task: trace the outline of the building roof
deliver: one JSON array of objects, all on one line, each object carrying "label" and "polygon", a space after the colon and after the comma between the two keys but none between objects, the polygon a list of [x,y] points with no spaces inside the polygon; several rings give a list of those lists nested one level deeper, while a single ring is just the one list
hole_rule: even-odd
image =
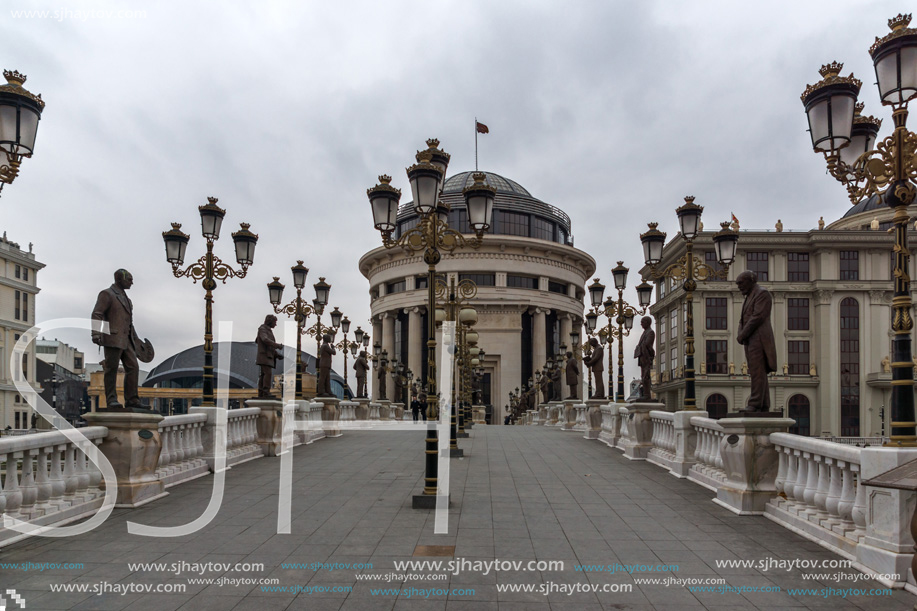
[{"label": "building roof", "polygon": [[[486,183],[499,192],[512,193],[532,197],[531,193],[516,182],[494,173],[485,171],[486,179]],[[473,174],[476,172],[470,171],[466,171],[449,177],[445,182],[442,190],[444,194],[455,192],[461,193],[464,188],[470,186],[474,183]]]},{"label": "building roof", "polygon": [[[257,348],[255,341],[243,342],[214,342],[213,351],[214,375],[218,377],[221,372],[219,365],[220,350],[224,345],[231,344],[229,379],[231,385],[246,388],[256,388],[258,383],[259,369],[256,364]],[[185,350],[167,358],[154,368],[142,385],[148,387],[173,379],[189,377],[201,377],[204,359],[203,344]],[[295,348],[284,346],[283,350],[284,358],[278,361],[273,371],[274,375],[281,375],[289,364],[295,364],[296,354]],[[303,351],[302,356],[305,372],[315,373],[316,365],[316,358]],[[337,380],[343,387],[343,378],[332,370],[332,380]]]}]

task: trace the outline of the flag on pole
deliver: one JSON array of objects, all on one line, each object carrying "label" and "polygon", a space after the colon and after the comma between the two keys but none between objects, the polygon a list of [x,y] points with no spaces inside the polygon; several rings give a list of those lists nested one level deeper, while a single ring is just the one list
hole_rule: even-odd
[{"label": "flag on pole", "polygon": [[738,228],[739,226],[739,221],[737,217],[731,211],[731,217],[733,225],[734,223],[735,228]]},{"label": "flag on pole", "polygon": [[476,121],[476,129],[477,133],[480,133],[485,134],[489,133],[489,128],[484,124]]}]

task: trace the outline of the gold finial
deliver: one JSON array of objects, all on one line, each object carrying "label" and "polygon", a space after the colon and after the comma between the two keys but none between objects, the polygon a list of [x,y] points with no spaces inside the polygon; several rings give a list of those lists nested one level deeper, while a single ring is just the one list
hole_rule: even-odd
[{"label": "gold finial", "polygon": [[426,151],[419,151],[416,156],[418,163],[430,163],[433,157],[431,153],[425,150]]},{"label": "gold finial", "polygon": [[177,231],[181,229],[182,226],[181,223],[173,222],[171,223],[172,229]]},{"label": "gold finial", "polygon": [[276,276],[274,276],[273,279],[274,282],[279,283],[280,278]]},{"label": "gold finial", "polygon": [[486,178],[486,174],[483,172],[474,172],[472,175],[473,181],[474,179],[475,184],[483,184]]},{"label": "gold finial", "polygon": [[686,203],[691,204],[694,202],[695,198],[694,196],[687,196],[684,198]]},{"label": "gold finial", "polygon": [[218,201],[218,198],[214,197],[210,197],[208,196],[207,198],[209,203],[212,205],[216,205]]},{"label": "gold finial", "polygon": [[910,14],[900,14],[895,17],[888,20],[888,25],[892,31],[898,31],[902,29],[907,28],[910,23],[912,15]]},{"label": "gold finial", "polygon": [[648,228],[652,230],[653,230],[657,229],[658,225],[658,222],[649,222],[648,224]]},{"label": "gold finial", "polygon": [[623,261],[617,261],[617,265],[619,266],[623,266]]},{"label": "gold finial", "polygon": [[865,103],[863,102],[857,102],[854,107],[855,112],[854,116],[860,116],[865,107]]},{"label": "gold finial", "polygon": [[392,177],[388,175],[383,174],[378,177],[380,183],[383,184],[387,185],[391,183]]},{"label": "gold finial", "polygon": [[440,142],[437,138],[431,138],[426,140],[426,144],[427,144],[429,148],[436,149],[438,149]]},{"label": "gold finial", "polygon": [[301,266],[304,265],[304,261],[302,260],[297,260],[297,264]]},{"label": "gold finial", "polygon": [[15,85],[21,86],[25,83],[27,79],[26,75],[21,73],[16,70],[4,70],[4,76],[10,84]]},{"label": "gold finial", "polygon": [[844,64],[839,62],[835,61],[822,66],[819,71],[820,75],[825,79],[834,77],[838,76],[843,68]]},{"label": "gold finial", "polygon": [[242,222],[241,221],[240,226],[243,231],[248,231],[250,227],[250,224],[248,223]]}]

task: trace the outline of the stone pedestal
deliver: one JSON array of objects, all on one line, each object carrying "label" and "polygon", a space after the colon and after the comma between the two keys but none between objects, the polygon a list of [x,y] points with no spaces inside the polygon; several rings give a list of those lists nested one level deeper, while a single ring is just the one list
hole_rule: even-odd
[{"label": "stone pedestal", "polygon": [[381,407],[379,403],[371,402],[369,405],[369,420],[373,422],[379,422],[380,418]]},{"label": "stone pedestal", "polygon": [[390,412],[391,402],[387,400],[381,400],[378,402],[379,408],[379,418],[381,421],[388,422],[390,419]]},{"label": "stone pedestal", "polygon": [[622,426],[622,437],[621,444],[626,458],[633,460],[645,460],[652,445],[652,422],[649,411],[666,409],[663,403],[633,403],[623,407],[619,407],[619,412],[622,418],[626,420],[626,435]]},{"label": "stone pedestal", "polygon": [[[910,592],[915,593],[915,581],[911,569],[911,559],[914,553],[914,541],[911,535],[911,521],[917,501],[917,495],[911,490],[864,485],[866,508],[866,534],[857,545],[855,566],[867,569],[867,573],[899,576],[898,580],[878,579],[885,585],[891,587],[907,587]],[[860,459],[861,466],[860,481],[865,482],[897,467],[917,459],[917,449],[868,447],[861,450]]]},{"label": "stone pedestal", "polygon": [[355,409],[355,416],[356,420],[362,421],[370,419],[370,402],[368,398],[358,398],[354,400],[358,406]]},{"label": "stone pedestal", "polygon": [[474,422],[476,424],[486,424],[486,407],[483,405],[473,405],[472,410]]},{"label": "stone pedestal", "polygon": [[720,452],[726,477],[724,485],[718,488],[714,502],[740,515],[763,515],[766,502],[776,495],[775,481],[778,468],[778,456],[769,438],[770,433],[787,431],[795,422],[792,418],[723,418],[718,421],[724,432],[720,445]]},{"label": "stone pedestal", "polygon": [[317,397],[312,400],[322,404],[322,418],[324,431],[326,437],[338,437],[342,435],[341,431],[338,425],[340,418],[339,406],[340,400],[335,397]]},{"label": "stone pedestal", "polygon": [[584,403],[577,403],[572,406],[575,411],[575,422],[572,428],[575,431],[586,431],[588,427],[586,420],[586,415],[587,405]]},{"label": "stone pedestal", "polygon": [[600,405],[597,402],[593,404],[586,403],[585,417],[586,427],[584,437],[586,439],[598,439],[602,431],[603,416]]},{"label": "stone pedestal", "polygon": [[280,400],[266,399],[250,399],[245,402],[245,407],[258,408],[262,411],[257,420],[257,436],[256,441],[261,448],[264,456],[269,457],[280,456],[282,449],[283,404]]},{"label": "stone pedestal", "polygon": [[561,428],[564,426],[565,422],[564,406],[562,402],[553,402],[553,401],[547,404],[547,408],[551,416],[549,416],[549,425]]},{"label": "stone pedestal", "polygon": [[708,417],[707,412],[703,411],[682,411],[675,412],[674,417],[675,441],[675,462],[670,467],[670,473],[679,478],[686,478],[692,466],[696,464],[695,455],[697,444],[697,433],[690,423],[691,417]]},{"label": "stone pedestal", "polygon": [[404,411],[404,403],[391,403],[389,414],[389,419],[395,421],[399,421],[403,419]]},{"label": "stone pedestal", "polygon": [[[163,416],[153,413],[111,412],[106,410],[84,414],[83,418],[92,426],[104,426],[108,428],[108,434],[98,448],[110,462],[117,478],[116,507],[135,508],[167,495],[162,481],[156,475],[161,449],[161,442],[158,426]],[[104,478],[100,486],[105,486]]]},{"label": "stone pedestal", "polygon": [[341,401],[339,405],[339,418],[340,422],[354,423],[349,425],[352,428],[356,420],[356,411],[358,404],[353,401]]}]

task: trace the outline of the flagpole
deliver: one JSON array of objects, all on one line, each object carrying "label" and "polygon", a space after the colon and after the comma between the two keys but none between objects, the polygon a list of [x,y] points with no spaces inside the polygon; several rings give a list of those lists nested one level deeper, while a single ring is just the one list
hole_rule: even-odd
[{"label": "flagpole", "polygon": [[478,137],[477,120],[475,116],[475,127],[474,131],[475,135],[475,171],[478,172]]}]

